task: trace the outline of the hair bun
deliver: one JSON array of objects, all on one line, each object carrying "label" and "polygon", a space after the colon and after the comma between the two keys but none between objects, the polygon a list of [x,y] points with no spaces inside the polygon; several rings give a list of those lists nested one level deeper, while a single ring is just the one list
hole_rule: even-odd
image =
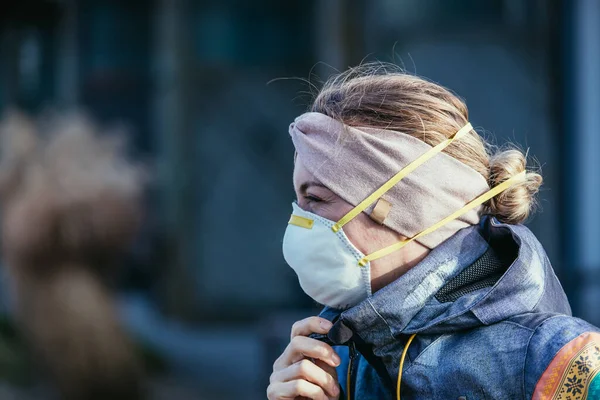
[{"label": "hair bun", "polygon": [[[543,179],[539,173],[533,172],[527,172],[523,180],[491,199],[486,205],[490,214],[497,218],[501,222],[512,224],[517,224],[521,223],[527,219],[537,206],[536,195],[542,183]],[[526,169],[526,157],[520,150],[514,149],[500,151],[490,157],[490,174],[488,179],[490,187],[494,187],[498,185]]]}]

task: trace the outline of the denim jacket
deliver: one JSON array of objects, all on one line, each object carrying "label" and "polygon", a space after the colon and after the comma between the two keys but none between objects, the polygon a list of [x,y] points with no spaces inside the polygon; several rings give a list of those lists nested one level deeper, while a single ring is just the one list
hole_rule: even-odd
[{"label": "denim jacket", "polygon": [[[406,350],[401,376],[401,399],[410,399],[600,399],[600,334],[598,328],[573,316],[565,294],[541,245],[529,229],[522,225],[504,224],[485,216],[480,224],[462,230],[430,252],[427,257],[401,277],[354,307],[344,311],[325,308],[320,315],[335,323],[325,340],[332,344],[343,360],[337,370],[343,398],[362,399],[395,399],[402,352]],[[414,335],[412,342],[407,346],[408,339]]]}]

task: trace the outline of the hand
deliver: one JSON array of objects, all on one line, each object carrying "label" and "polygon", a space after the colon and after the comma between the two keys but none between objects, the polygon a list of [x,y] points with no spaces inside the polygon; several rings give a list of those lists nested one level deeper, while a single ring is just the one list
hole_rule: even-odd
[{"label": "hand", "polygon": [[294,323],[291,333],[291,341],[280,357],[274,363],[267,394],[269,400],[289,400],[294,399],[333,400],[339,399],[340,392],[335,367],[339,365],[341,361],[339,357],[332,347],[320,341],[307,337],[312,333],[326,334],[333,326],[328,320],[317,317],[310,317]]}]

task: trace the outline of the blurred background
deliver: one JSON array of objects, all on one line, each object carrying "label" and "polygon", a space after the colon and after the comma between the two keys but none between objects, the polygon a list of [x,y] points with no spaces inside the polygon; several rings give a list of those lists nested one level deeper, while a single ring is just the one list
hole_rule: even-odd
[{"label": "blurred background", "polygon": [[[0,112],[13,105],[35,115],[50,109],[82,109],[103,125],[124,124],[131,134],[133,155],[152,164],[156,177],[146,197],[147,215],[118,285],[119,314],[132,337],[146,349],[148,368],[157,398],[262,399],[274,360],[287,342],[291,322],[319,311],[299,288],[293,271],[284,264],[280,245],[294,196],[292,185],[293,148],[286,129],[294,117],[305,111],[311,99],[309,85],[295,76],[317,84],[333,73],[366,60],[390,61],[451,88],[467,101],[473,124],[501,144],[508,140],[522,144],[541,164],[545,181],[541,195],[541,211],[528,224],[543,243],[569,297],[575,314],[599,326],[600,322],[600,0],[381,0],[229,1],[158,0],[152,1],[82,0],[20,0],[0,3]],[[0,357],[0,398],[40,398],[44,386],[27,377],[29,371],[11,320],[9,285],[4,285]]]}]

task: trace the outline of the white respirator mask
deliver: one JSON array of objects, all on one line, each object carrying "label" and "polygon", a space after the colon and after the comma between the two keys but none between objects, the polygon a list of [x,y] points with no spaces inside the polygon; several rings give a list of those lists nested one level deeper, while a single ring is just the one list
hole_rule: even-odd
[{"label": "white respirator mask", "polygon": [[341,228],[336,232],[331,231],[335,222],[303,210],[297,204],[293,202],[293,213],[291,217],[283,239],[283,254],[286,261],[296,273],[300,284],[305,293],[319,303],[339,309],[345,309],[357,304],[371,295],[370,262],[363,267],[359,267],[358,262],[365,257],[350,241]]}]

